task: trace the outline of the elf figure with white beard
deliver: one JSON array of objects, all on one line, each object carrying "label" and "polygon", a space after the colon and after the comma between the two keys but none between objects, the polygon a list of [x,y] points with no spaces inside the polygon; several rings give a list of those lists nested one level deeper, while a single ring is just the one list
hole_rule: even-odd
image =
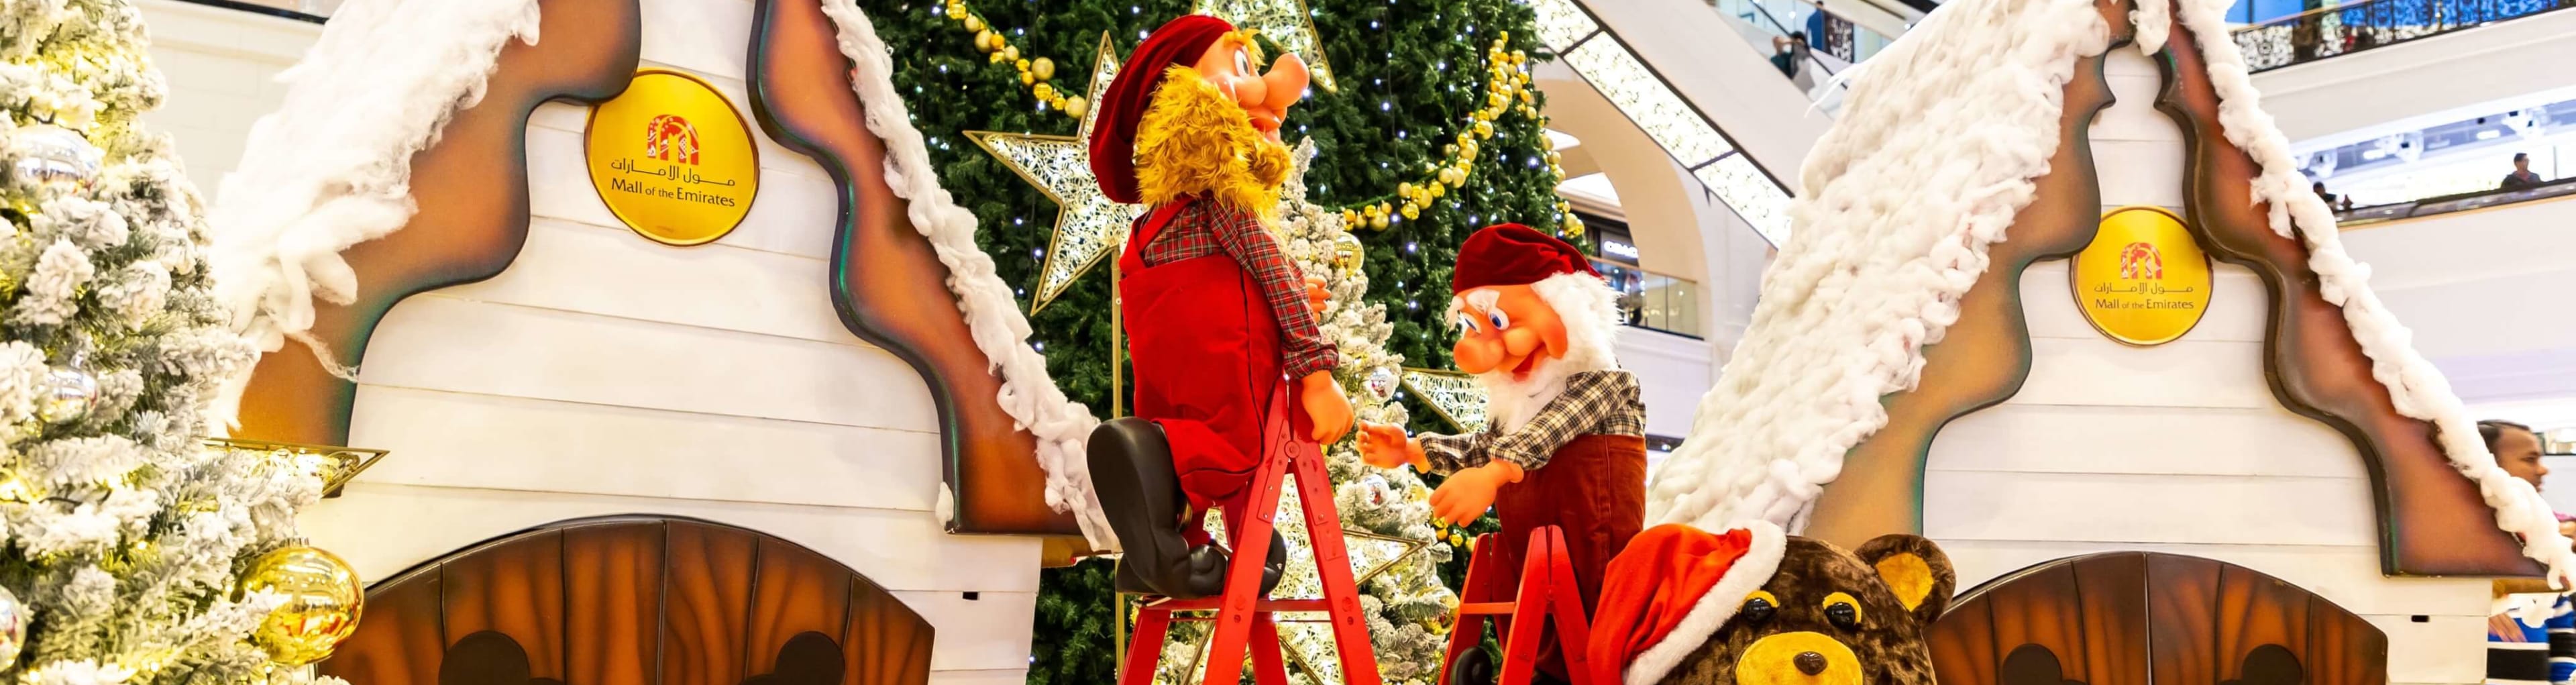
[{"label": "elf figure with white beard", "polygon": [[[1605,567],[1643,527],[1645,469],[1644,410],[1635,376],[1617,367],[1611,346],[1619,319],[1614,292],[1575,247],[1523,225],[1505,224],[1484,228],[1467,239],[1460,250],[1449,311],[1462,332],[1453,350],[1458,369],[1476,375],[1488,391],[1488,424],[1476,434],[1406,436],[1398,425],[1362,425],[1361,450],[1366,462],[1385,469],[1409,463],[1418,470],[1449,475],[1431,497],[1435,516],[1453,525],[1468,523],[1493,506],[1502,525],[1503,567],[1517,574],[1530,531],[1552,525],[1561,529],[1587,614],[1595,608]],[[1542,643],[1539,673],[1563,681],[1568,676],[1558,651]]]}]

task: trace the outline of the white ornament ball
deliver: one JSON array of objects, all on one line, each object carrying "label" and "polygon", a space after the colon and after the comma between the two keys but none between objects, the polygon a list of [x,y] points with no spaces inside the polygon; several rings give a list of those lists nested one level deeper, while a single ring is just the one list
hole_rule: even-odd
[{"label": "white ornament ball", "polygon": [[0,667],[7,667],[17,661],[25,645],[26,631],[29,617],[27,610],[15,595],[5,587],[0,587]]},{"label": "white ornament ball", "polygon": [[50,124],[39,124],[21,128],[10,135],[10,148],[17,158],[12,169],[17,178],[27,183],[62,188],[85,186],[95,178],[103,165],[104,153],[77,132]]},{"label": "white ornament ball", "polygon": [[1366,388],[1372,396],[1381,402],[1390,400],[1400,385],[1400,379],[1393,369],[1385,367],[1378,367],[1370,372],[1364,383]]},{"label": "white ornament ball", "polygon": [[77,421],[87,416],[93,408],[99,395],[99,383],[92,374],[77,368],[55,368],[48,373],[46,390],[39,408],[39,416],[49,423],[62,424]]},{"label": "white ornament ball", "polygon": [[1381,475],[1371,473],[1363,476],[1359,483],[1364,492],[1367,503],[1372,506],[1382,506],[1392,499],[1392,493],[1390,485]]}]

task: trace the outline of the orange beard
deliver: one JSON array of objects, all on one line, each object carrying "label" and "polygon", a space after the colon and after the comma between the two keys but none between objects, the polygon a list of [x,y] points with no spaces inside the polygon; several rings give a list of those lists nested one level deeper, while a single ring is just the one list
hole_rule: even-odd
[{"label": "orange beard", "polygon": [[1249,212],[1265,219],[1275,217],[1279,189],[1292,165],[1288,149],[1268,139],[1250,123],[1247,111],[1188,66],[1171,67],[1139,122],[1135,148],[1136,173],[1143,203],[1159,204],[1193,196],[1207,196],[1228,207]]}]

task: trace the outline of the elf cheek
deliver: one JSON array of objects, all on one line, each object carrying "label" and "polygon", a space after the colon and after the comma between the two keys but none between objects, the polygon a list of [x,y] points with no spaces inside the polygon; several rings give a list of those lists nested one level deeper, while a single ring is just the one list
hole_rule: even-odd
[{"label": "elf cheek", "polygon": [[1508,356],[1516,358],[1530,355],[1540,350],[1543,346],[1543,339],[1539,332],[1529,327],[1520,327],[1507,330],[1502,337]]}]

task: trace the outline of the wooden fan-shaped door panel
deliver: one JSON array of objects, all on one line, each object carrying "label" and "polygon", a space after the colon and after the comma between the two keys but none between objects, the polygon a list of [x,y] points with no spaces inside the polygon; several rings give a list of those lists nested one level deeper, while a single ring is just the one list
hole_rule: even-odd
[{"label": "wooden fan-shaped door panel", "polygon": [[2145,552],[2116,552],[2060,559],[2007,574],[1962,594],[1935,624],[1928,637],[1938,682],[1948,685],[2386,685],[2387,639],[2380,630],[2348,611],[2301,588],[2251,569],[2201,557]]},{"label": "wooden fan-shaped door panel", "polygon": [[369,685],[919,685],[927,682],[933,637],[930,624],[880,587],[849,568],[789,541],[741,528],[687,519],[636,516],[568,521],[490,540],[414,568],[371,588],[361,626],[318,671]]}]

